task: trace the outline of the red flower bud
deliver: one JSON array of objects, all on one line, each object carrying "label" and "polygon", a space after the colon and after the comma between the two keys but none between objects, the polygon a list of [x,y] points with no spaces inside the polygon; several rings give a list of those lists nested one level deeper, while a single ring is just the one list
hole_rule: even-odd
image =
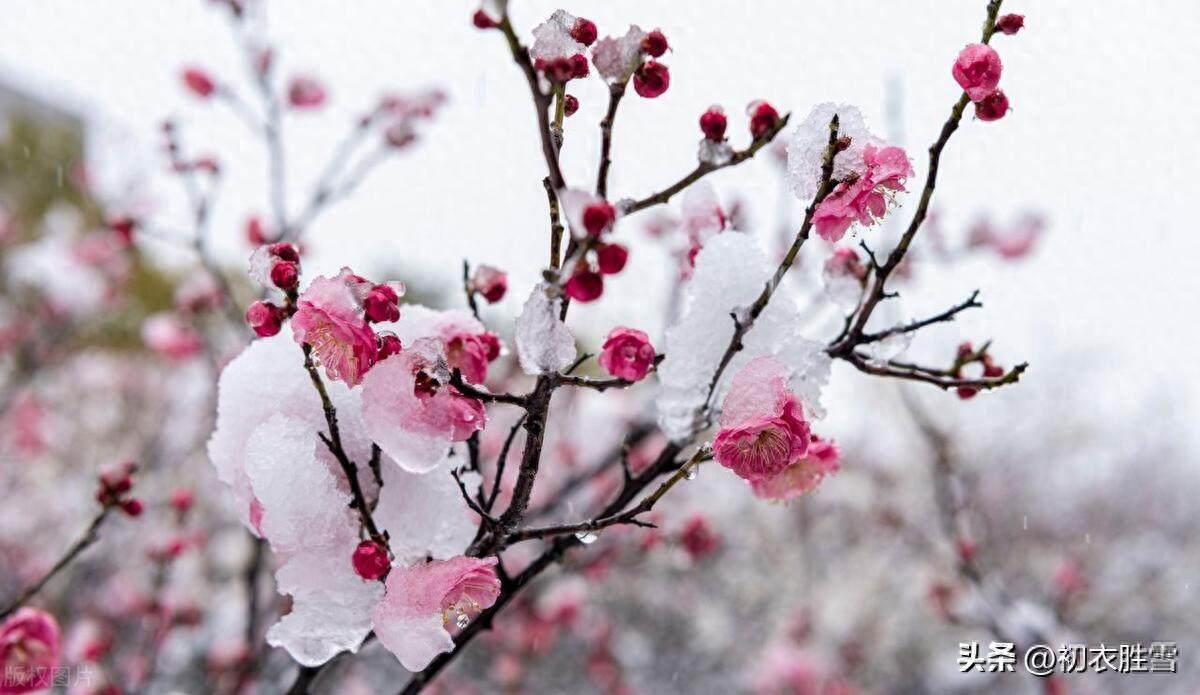
[{"label": "red flower bud", "polygon": [[667,39],[663,33],[659,29],[655,29],[645,35],[642,41],[641,47],[642,51],[655,58],[660,57],[665,54],[669,47]]},{"label": "red flower bud", "polygon": [[194,502],[194,496],[192,492],[189,488],[178,488],[171,494],[170,501],[171,506],[180,513],[185,512],[190,509]]},{"label": "red flower bud", "polygon": [[285,292],[291,292],[298,288],[299,280],[299,267],[295,262],[280,260],[273,264],[270,273],[270,277],[272,282],[276,287]]},{"label": "red flower bud", "polygon": [[750,123],[750,130],[752,137],[756,140],[765,136],[778,126],[780,118],[775,108],[765,101],[758,101],[751,104],[749,110],[751,118]]},{"label": "red flower bud", "polygon": [[390,562],[386,548],[372,540],[365,540],[358,545],[352,556],[352,564],[356,573],[364,579],[371,581],[377,580],[385,576],[390,568]]},{"label": "red flower bud", "polygon": [[959,344],[957,348],[957,358],[960,360],[966,359],[974,353],[974,350],[971,342],[966,341]]},{"label": "red flower bud", "polygon": [[576,66],[572,58],[560,57],[549,61],[540,61],[536,65],[550,81],[558,83],[564,83],[575,76]]},{"label": "red flower bud", "polygon": [[187,89],[200,98],[209,98],[216,90],[216,85],[212,78],[203,69],[192,67],[184,70],[182,78]]},{"label": "red flower bud", "polygon": [[966,386],[956,388],[956,393],[959,398],[963,400],[967,400],[972,398],[977,395],[978,391],[975,387],[964,387]]},{"label": "red flower bud", "polygon": [[300,259],[299,249],[293,244],[282,242],[271,244],[268,250],[270,254],[282,260],[298,263]]},{"label": "red flower bud", "polygon": [[572,77],[576,79],[587,77],[590,71],[588,60],[583,54],[575,54],[569,59],[573,68]]},{"label": "red flower bud", "polygon": [[570,116],[577,112],[579,105],[578,99],[572,95],[568,94],[564,96],[564,112],[565,116]]},{"label": "red flower bud", "polygon": [[596,251],[597,257],[597,264],[602,274],[614,274],[618,273],[625,267],[628,256],[628,250],[624,246],[617,244],[605,244],[598,247]]},{"label": "red flower bud", "polygon": [[600,297],[603,292],[603,279],[600,274],[587,270],[577,272],[566,282],[563,288],[566,295],[582,303],[590,302]]},{"label": "red flower bud", "polygon": [[264,225],[258,217],[251,217],[247,222],[245,231],[247,240],[251,246],[257,247],[267,243],[267,236]]},{"label": "red flower bud", "polygon": [[727,126],[727,118],[722,108],[714,105],[704,112],[699,119],[700,128],[707,139],[714,142],[721,142],[724,138]]},{"label": "red flower bud", "polygon": [[636,70],[633,76],[634,88],[638,95],[644,98],[656,98],[668,90],[670,83],[670,74],[667,66],[654,60],[649,60]]},{"label": "red flower bud", "polygon": [[389,333],[383,333],[378,336],[378,345],[377,360],[382,360],[393,355],[398,354],[402,351],[402,344],[400,340],[396,335]]},{"label": "red flower bud", "polygon": [[1005,116],[1009,109],[1009,101],[1002,89],[997,89],[975,103],[975,114],[977,118],[983,121],[995,121]]},{"label": "red flower bud", "polygon": [[120,502],[120,507],[124,513],[131,517],[138,517],[144,510],[144,506],[142,502],[135,498],[133,498]]},{"label": "red flower bud", "polygon": [[597,40],[598,36],[598,29],[593,21],[583,18],[578,18],[570,30],[570,34],[573,39],[585,46],[589,46]]},{"label": "red flower bud", "polygon": [[589,204],[584,210],[582,216],[582,223],[587,233],[593,237],[598,237],[610,228],[615,221],[616,212],[612,205],[604,201]]},{"label": "red flower bud", "polygon": [[499,27],[499,23],[489,15],[482,9],[480,9],[474,13],[472,20],[475,27],[479,29],[491,29]]},{"label": "red flower bud", "polygon": [[278,334],[281,329],[284,316],[282,308],[269,302],[259,300],[253,303],[247,310],[245,316],[246,321],[259,337],[268,337]]},{"label": "red flower bud", "polygon": [[1007,35],[1013,35],[1023,28],[1024,24],[1024,16],[1019,14],[1007,14],[1000,17],[996,22],[995,26],[997,30]]},{"label": "red flower bud", "polygon": [[377,285],[368,292],[363,301],[364,312],[368,321],[375,322],[395,321],[399,319],[400,312],[398,306],[399,296],[393,288],[387,285]]}]

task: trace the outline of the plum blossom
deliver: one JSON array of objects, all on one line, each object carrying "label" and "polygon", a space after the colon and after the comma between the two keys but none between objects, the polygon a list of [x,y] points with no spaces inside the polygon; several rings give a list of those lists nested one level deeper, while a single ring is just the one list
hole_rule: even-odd
[{"label": "plum blossom", "polygon": [[771,477],[751,481],[751,488],[754,495],[761,499],[779,501],[793,499],[813,490],[818,486],[825,476],[835,472],[840,469],[839,450],[833,442],[813,435],[805,455],[776,475]]},{"label": "plum blossom", "polygon": [[882,146],[883,141],[868,131],[861,113],[856,107],[844,104],[823,103],[814,107],[796,129],[787,145],[787,164],[789,181],[796,197],[806,202],[815,195],[822,177],[821,169],[830,135],[829,125],[835,113],[839,119],[838,138],[849,138],[849,145],[837,152],[834,158],[833,179],[843,181],[864,171],[863,156],[866,145]]},{"label": "plum blossom", "polygon": [[654,364],[655,351],[646,333],[640,330],[624,327],[617,327],[610,332],[603,345],[598,361],[609,373],[618,378],[633,382],[642,380]]},{"label": "plum blossom", "polygon": [[380,328],[391,328],[402,345],[410,345],[422,338],[436,338],[441,341],[447,366],[451,369],[459,368],[465,380],[478,384],[483,383],[486,377],[488,365],[503,353],[504,347],[499,338],[486,329],[484,325],[467,310],[454,310],[436,311],[420,305],[405,304],[397,322],[389,324],[380,324]]},{"label": "plum blossom", "polygon": [[1040,215],[1026,214],[1017,219],[1015,223],[1003,229],[998,228],[986,220],[979,222],[971,229],[968,240],[968,246],[989,248],[1003,259],[1012,260],[1024,257],[1030,253],[1045,231],[1045,221]]},{"label": "plum blossom", "polygon": [[471,619],[494,603],[500,592],[500,582],[494,569],[497,561],[493,558],[478,559],[460,556],[443,561],[436,561],[394,568],[388,576],[385,595],[372,612],[371,618],[376,633],[384,647],[396,655],[405,668],[415,672],[424,669],[437,655],[454,648],[450,630],[464,628]]},{"label": "plum blossom", "polygon": [[530,54],[534,61],[548,62],[561,58],[568,58],[583,53],[587,47],[572,35],[578,18],[563,10],[559,9],[554,12],[551,17],[537,26],[533,31],[534,41],[529,50]]},{"label": "plum blossom", "polygon": [[3,675],[0,681],[0,695],[15,695],[48,689],[53,685],[52,677],[59,662],[60,651],[59,628],[53,616],[40,610],[26,607],[18,610],[0,625],[0,663],[3,667]]},{"label": "plum blossom", "polygon": [[567,189],[560,194],[564,212],[572,235],[575,239],[580,240],[590,237],[599,237],[611,229],[617,218],[617,211],[612,205],[602,198],[580,189]]},{"label": "plum blossom", "polygon": [[772,357],[760,357],[751,361],[733,377],[729,393],[723,404],[719,430],[713,442],[714,459],[746,480],[753,481],[774,477],[799,460],[808,451],[810,432],[800,400],[788,389],[787,367]]},{"label": "plum blossom", "polygon": [[977,43],[967,45],[957,57],[952,68],[952,74],[957,83],[962,87],[972,101],[980,101],[994,90],[999,83],[1002,71],[1002,64],[998,53],[986,44]]},{"label": "plum blossom", "polygon": [[357,277],[344,270],[334,278],[321,276],[314,279],[300,296],[292,323],[296,343],[310,345],[330,379],[343,381],[352,386],[359,384],[365,374],[376,361],[377,343],[374,332],[361,314],[360,300],[356,295]]},{"label": "plum blossom", "polygon": [[[254,341],[223,369],[218,386],[217,422],[207,450],[221,480],[230,487],[238,516],[251,532],[269,541],[281,563],[276,574],[279,591],[292,596],[292,611],[267,633],[271,643],[283,647],[304,665],[319,665],[341,651],[356,649],[370,629],[370,611],[382,595],[382,584],[362,580],[350,561],[360,541],[358,516],[348,507],[351,497],[341,467],[317,436],[326,429],[321,403],[307,374],[299,366],[299,355],[286,325],[279,336]],[[385,453],[382,463],[383,488],[378,491],[369,475],[361,478],[365,494],[376,501],[374,517],[379,528],[388,532],[396,561],[451,557],[472,541],[475,529],[454,480],[444,469],[417,476],[406,472]],[[372,442],[362,416],[363,391],[335,381],[325,385],[337,412],[342,444],[349,458],[362,463],[370,459]],[[463,479],[467,485],[479,484],[474,473]]]},{"label": "plum blossom", "polygon": [[323,105],[327,97],[327,91],[323,83],[313,77],[300,75],[292,78],[288,86],[288,102],[295,109],[311,109]]},{"label": "plum blossom", "polygon": [[463,395],[449,385],[443,346],[439,339],[426,337],[418,340],[397,355],[381,362],[363,380],[363,419],[367,432],[383,451],[407,471],[420,474],[434,469],[445,458],[453,442],[463,441],[485,425],[485,413],[482,402]]},{"label": "plum blossom", "polygon": [[480,384],[485,381],[489,364],[499,356],[501,347],[499,339],[495,334],[488,332],[479,333],[455,332],[445,342],[446,362],[450,368],[460,370],[464,379],[472,383]]},{"label": "plum blossom", "polygon": [[852,180],[839,183],[828,196],[818,204],[812,217],[813,225],[818,235],[830,242],[839,240],[854,222],[867,226],[872,225],[887,212],[887,192],[904,191],[904,182],[913,172],[907,156],[901,148],[890,146],[879,148],[873,145],[867,145],[863,152],[864,171]]},{"label": "plum blossom", "polygon": [[490,265],[479,265],[471,277],[470,284],[471,291],[480,293],[490,305],[500,301],[506,294],[508,287],[507,273]]},{"label": "plum blossom", "polygon": [[171,361],[183,361],[199,353],[203,347],[203,337],[178,315],[172,312],[160,312],[149,317],[142,323],[141,334],[142,340],[147,347]]},{"label": "plum blossom", "polygon": [[988,122],[998,120],[1004,117],[1010,108],[1009,100],[1002,89],[996,89],[974,103],[976,117],[982,121]]},{"label": "plum blossom", "polygon": [[670,76],[669,69],[666,65],[655,60],[651,59],[638,67],[633,74],[633,81],[635,92],[644,98],[656,98],[666,92],[670,85]]}]

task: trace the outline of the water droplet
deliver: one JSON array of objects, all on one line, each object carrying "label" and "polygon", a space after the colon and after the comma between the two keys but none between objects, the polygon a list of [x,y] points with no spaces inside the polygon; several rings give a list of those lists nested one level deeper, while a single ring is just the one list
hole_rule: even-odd
[{"label": "water droplet", "polygon": [[685,479],[690,481],[695,480],[698,476],[698,466],[693,465],[686,470],[684,474]]},{"label": "water droplet", "polygon": [[470,621],[469,617],[464,613],[460,613],[457,617],[455,622],[458,628],[463,629],[467,627]]},{"label": "water droplet", "polygon": [[598,533],[590,531],[584,531],[575,534],[577,539],[582,543],[586,545],[594,542],[599,538]]}]

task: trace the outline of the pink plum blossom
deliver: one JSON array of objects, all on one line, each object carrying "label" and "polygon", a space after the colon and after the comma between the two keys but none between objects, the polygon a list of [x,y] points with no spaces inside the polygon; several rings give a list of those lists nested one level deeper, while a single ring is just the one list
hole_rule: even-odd
[{"label": "pink plum blossom", "polygon": [[786,367],[775,358],[763,356],[752,360],[735,375],[723,405],[719,430],[714,440],[713,450],[716,461],[746,480],[753,481],[776,476],[803,457],[808,450],[810,431],[799,400],[788,388]]},{"label": "pink plum blossom", "polygon": [[422,338],[395,356],[381,362],[369,372],[363,382],[363,417],[367,432],[377,444],[405,470],[418,473],[430,470],[441,462],[453,442],[463,441],[486,424],[482,402],[462,395],[448,384],[442,342],[435,338]]},{"label": "pink plum blossom", "polygon": [[639,381],[644,378],[653,365],[656,353],[646,333],[640,330],[624,327],[617,327],[610,332],[603,345],[598,361],[609,373],[618,378],[633,382]]},{"label": "pink plum blossom", "polygon": [[508,288],[508,278],[505,272],[489,265],[479,265],[470,279],[470,289],[482,295],[489,304],[494,304],[503,298]]},{"label": "pink plum blossom", "polygon": [[147,347],[171,361],[182,361],[199,353],[203,347],[203,338],[196,330],[175,313],[163,312],[148,317],[142,324],[141,333],[142,340]]},{"label": "pink plum blossom", "polygon": [[498,337],[491,333],[469,333],[462,330],[450,335],[445,341],[446,363],[452,368],[457,368],[468,382],[479,384],[486,380],[488,364],[500,355],[500,343]]},{"label": "pink plum blossom", "polygon": [[761,499],[779,501],[793,499],[816,488],[826,475],[836,472],[840,468],[839,459],[839,450],[832,441],[821,439],[814,435],[809,444],[807,453],[791,465],[773,477],[751,481],[751,488],[754,495]]},{"label": "pink plum blossom", "polygon": [[354,291],[359,283],[345,270],[335,278],[317,277],[300,296],[292,322],[295,342],[310,345],[329,378],[342,381],[352,386],[357,385],[376,360],[377,344],[375,334],[361,314],[360,302]]},{"label": "pink plum blossom", "polygon": [[0,663],[3,667],[3,674],[0,680],[0,695],[14,695],[50,689],[52,683],[52,676],[59,662],[60,651],[58,626],[53,616],[34,608],[20,608],[0,626]]},{"label": "pink plum blossom", "polygon": [[962,87],[972,101],[979,101],[993,91],[999,83],[1002,70],[1001,60],[997,52],[987,44],[978,43],[968,45],[960,52],[952,68],[952,74],[957,83]]},{"label": "pink plum blossom", "polygon": [[818,235],[830,242],[838,241],[855,221],[867,227],[872,225],[887,212],[887,192],[904,191],[904,181],[913,173],[910,161],[902,148],[892,146],[878,147],[868,144],[863,151],[864,170],[855,178],[839,183],[827,197],[821,201],[814,212],[812,220]]},{"label": "pink plum blossom", "polygon": [[327,94],[325,86],[318,80],[309,76],[297,76],[290,81],[288,88],[288,99],[291,106],[300,109],[316,108],[324,104]]},{"label": "pink plum blossom", "polygon": [[451,630],[461,629],[473,618],[493,604],[500,593],[500,582],[494,569],[497,561],[493,558],[478,559],[460,556],[443,561],[435,561],[394,568],[388,576],[385,596],[372,612],[373,627],[382,644],[397,657],[405,668],[413,672],[422,670],[439,654],[453,648]]}]

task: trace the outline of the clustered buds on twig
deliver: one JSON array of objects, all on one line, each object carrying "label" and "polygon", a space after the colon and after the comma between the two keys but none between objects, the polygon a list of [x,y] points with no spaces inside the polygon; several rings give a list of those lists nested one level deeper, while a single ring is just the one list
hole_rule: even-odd
[{"label": "clustered buds on twig", "polygon": [[[976,352],[970,342],[963,342],[958,347],[955,361],[951,371],[952,375],[957,378],[961,378],[964,367],[973,364],[979,364],[982,368],[982,376],[989,379],[1002,377],[1005,372],[1004,367],[995,362],[989,352],[986,344]],[[955,389],[958,397],[965,400],[972,398],[978,393],[979,389],[972,386],[962,386]]]},{"label": "clustered buds on twig", "polygon": [[102,468],[99,475],[99,485],[96,495],[96,500],[106,508],[118,508],[130,517],[138,517],[144,509],[143,503],[138,499],[127,495],[132,489],[132,476],[136,469],[136,464],[130,461]]}]

